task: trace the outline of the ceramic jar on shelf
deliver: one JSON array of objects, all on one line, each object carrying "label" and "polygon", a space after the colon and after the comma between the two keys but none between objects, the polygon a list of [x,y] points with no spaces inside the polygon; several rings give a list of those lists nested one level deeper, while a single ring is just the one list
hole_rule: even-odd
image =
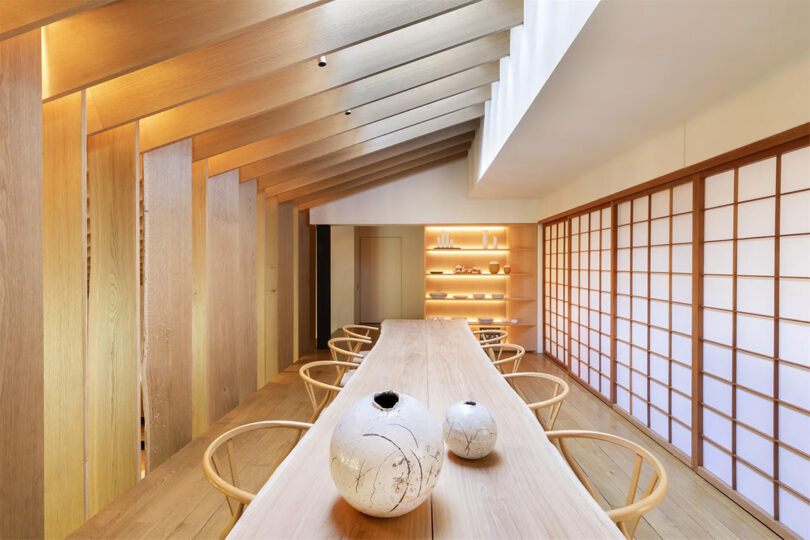
[{"label": "ceramic jar on shelf", "polygon": [[490,261],[489,264],[489,270],[491,274],[497,274],[499,271],[500,265],[499,261]]}]

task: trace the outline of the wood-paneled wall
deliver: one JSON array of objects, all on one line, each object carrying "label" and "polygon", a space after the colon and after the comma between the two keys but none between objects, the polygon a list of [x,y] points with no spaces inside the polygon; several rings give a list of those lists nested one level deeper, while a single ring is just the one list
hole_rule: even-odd
[{"label": "wood-paneled wall", "polygon": [[44,534],[43,485],[43,274],[42,235],[42,133],[40,38],[38,30],[0,41],[0,178],[0,409],[3,415],[3,427],[0,434],[0,538],[40,537]]},{"label": "wood-paneled wall", "polygon": [[151,471],[192,439],[192,205],[191,139],[187,139],[143,154],[144,202],[144,233],[143,388],[146,435],[146,471]]},{"label": "wood-paneled wall", "polygon": [[138,166],[137,124],[129,124],[87,138],[87,154],[91,259],[88,305],[87,385],[88,445],[87,465],[89,516],[93,514],[135,483],[139,477],[139,434],[140,402],[138,378],[140,351],[139,226]]},{"label": "wood-paneled wall", "polygon": [[239,401],[239,381],[236,365],[235,353],[240,350],[241,333],[239,329],[234,291],[235,281],[242,279],[238,274],[238,237],[239,179],[236,170],[208,178],[206,202],[207,242],[206,252],[207,264],[207,279],[208,379],[209,383],[208,404],[208,423],[213,422],[236,406]]},{"label": "wood-paneled wall", "polygon": [[298,236],[297,251],[298,307],[297,311],[298,323],[298,357],[313,353],[315,349],[315,252],[316,245],[315,238],[315,227],[309,225],[309,210],[297,211],[297,232]]},{"label": "wood-paneled wall", "polygon": [[207,239],[206,233],[207,229],[206,209],[207,193],[207,160],[192,162],[192,186],[191,190],[192,224],[191,236],[192,240],[192,353],[193,357],[192,380],[192,433],[195,438],[208,427],[208,379],[207,350],[208,345],[207,314],[207,259],[206,255]]},{"label": "wood-paneled wall", "polygon": [[[279,372],[278,317],[278,197],[265,198],[265,258],[264,262],[265,274],[265,355],[264,361],[265,381],[267,381]],[[264,192],[259,197],[264,198]]]},{"label": "wood-paneled wall", "polygon": [[296,349],[295,342],[294,283],[295,279],[294,260],[294,207],[292,202],[278,204],[277,211],[277,294],[278,370],[282,371],[298,359],[293,356]]},{"label": "wood-paneled wall", "polygon": [[257,332],[257,352],[256,357],[257,389],[263,387],[268,381],[266,365],[266,269],[265,261],[266,245],[266,197],[264,191],[254,194],[256,202],[256,280],[257,322],[256,326]]},{"label": "wood-paneled wall", "polygon": [[255,180],[239,183],[238,204],[238,263],[237,274],[231,282],[237,290],[237,305],[240,336],[236,358],[239,389],[238,395],[240,404],[257,390],[257,372],[256,368],[257,348],[257,326],[258,308],[256,275],[257,245],[257,228],[256,219],[257,189]]},{"label": "wood-paneled wall", "polygon": [[84,91],[43,104],[43,241],[44,385],[44,419],[45,537],[63,537],[85,520],[85,352],[87,296],[86,132]]}]

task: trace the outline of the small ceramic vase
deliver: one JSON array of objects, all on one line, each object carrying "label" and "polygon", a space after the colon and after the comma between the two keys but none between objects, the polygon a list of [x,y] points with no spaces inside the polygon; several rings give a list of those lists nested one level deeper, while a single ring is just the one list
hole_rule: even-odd
[{"label": "small ceramic vase", "polygon": [[485,231],[484,229],[483,234],[482,245],[483,249],[488,249],[488,237],[486,229]]},{"label": "small ceramic vase", "polygon": [[362,513],[376,517],[394,517],[407,513],[421,504],[430,494],[436,485],[444,457],[444,446],[440,427],[426,406],[407,394],[390,390],[367,395],[350,406],[340,419],[332,435],[330,447],[330,465],[332,478],[339,492],[348,503]]},{"label": "small ceramic vase", "polygon": [[507,264],[506,263],[503,267],[504,273],[506,274],[510,274],[511,272],[511,265]]},{"label": "small ceramic vase", "polygon": [[491,452],[495,445],[497,437],[497,427],[494,419],[486,407],[475,401],[469,400],[455,403],[446,412],[443,428],[444,440],[450,450],[460,458],[473,460],[483,458]]},{"label": "small ceramic vase", "polygon": [[498,261],[490,261],[489,264],[489,270],[491,274],[497,274],[499,271],[500,265]]}]

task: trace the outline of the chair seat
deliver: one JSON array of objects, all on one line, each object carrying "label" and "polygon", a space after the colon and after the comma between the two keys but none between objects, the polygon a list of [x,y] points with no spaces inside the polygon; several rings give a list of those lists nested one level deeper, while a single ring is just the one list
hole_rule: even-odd
[{"label": "chair seat", "polygon": [[340,378],[339,386],[344,387],[349,381],[355,372],[355,370],[350,370],[352,371],[348,371],[342,375],[341,380]]}]

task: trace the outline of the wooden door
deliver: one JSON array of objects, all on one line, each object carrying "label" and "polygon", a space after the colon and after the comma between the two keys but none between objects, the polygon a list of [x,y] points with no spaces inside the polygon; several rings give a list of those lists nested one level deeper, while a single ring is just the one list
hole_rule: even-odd
[{"label": "wooden door", "polygon": [[402,239],[398,237],[360,237],[360,321],[368,323],[375,323],[391,318],[402,318]]}]

